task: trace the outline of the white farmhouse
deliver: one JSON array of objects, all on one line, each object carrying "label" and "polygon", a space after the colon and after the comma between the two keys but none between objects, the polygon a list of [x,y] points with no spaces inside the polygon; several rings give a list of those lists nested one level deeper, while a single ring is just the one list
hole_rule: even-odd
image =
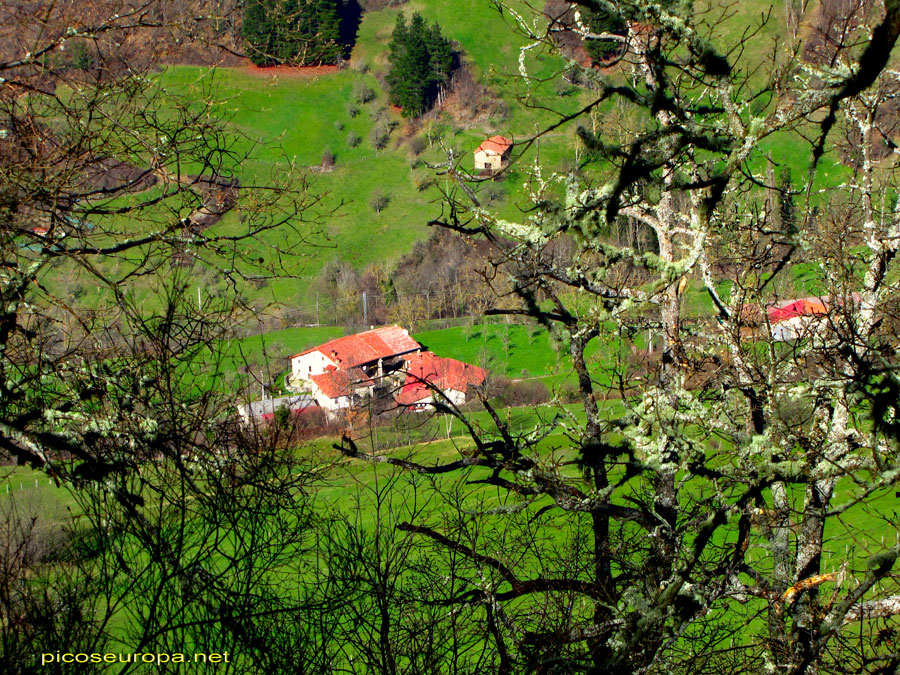
[{"label": "white farmhouse", "polygon": [[350,407],[354,399],[370,395],[383,377],[404,368],[404,357],[419,352],[422,348],[420,344],[410,337],[408,331],[399,326],[393,325],[335,339],[292,356],[288,386],[294,391],[311,393],[322,408],[331,411]]}]

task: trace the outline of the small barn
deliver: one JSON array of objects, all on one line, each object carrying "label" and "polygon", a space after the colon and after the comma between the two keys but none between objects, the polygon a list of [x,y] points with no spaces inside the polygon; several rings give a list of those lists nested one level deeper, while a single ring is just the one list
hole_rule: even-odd
[{"label": "small barn", "polygon": [[490,138],[482,142],[474,152],[474,167],[476,171],[498,172],[508,165],[513,145],[513,141],[505,137],[497,135]]},{"label": "small barn", "polygon": [[407,356],[406,361],[406,376],[404,384],[396,396],[396,402],[410,410],[421,411],[430,407],[436,397],[440,400],[444,399],[456,405],[463,404],[474,388],[480,386],[485,382],[487,373],[484,369],[450,358],[437,357],[433,352],[420,352]]}]

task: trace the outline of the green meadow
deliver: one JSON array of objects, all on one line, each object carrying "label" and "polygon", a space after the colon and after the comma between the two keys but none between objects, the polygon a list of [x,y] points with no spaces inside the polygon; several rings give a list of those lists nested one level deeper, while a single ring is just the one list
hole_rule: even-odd
[{"label": "green meadow", "polygon": [[[521,141],[587,105],[596,94],[588,88],[572,86],[561,78],[568,63],[537,48],[525,50],[526,82],[519,75],[519,50],[529,44],[510,17],[485,0],[467,0],[452,3],[416,0],[400,7],[364,13],[348,67],[309,76],[262,69],[165,66],[154,76],[155,86],[184,106],[205,106],[233,137],[224,170],[233,172],[244,186],[264,186],[295,172],[308,177],[307,210],[286,229],[262,233],[246,252],[270,260],[278,248],[287,277],[242,285],[239,292],[256,307],[274,305],[288,309],[315,303],[314,281],[325,265],[334,260],[347,262],[360,271],[373,264],[389,271],[431,232],[426,223],[442,215],[440,190],[454,187],[436,166],[448,162],[447,151],[451,151],[460,169],[472,169],[472,153],[482,139],[500,133]],[[398,13],[420,11],[428,23],[438,21],[445,35],[453,41],[463,64],[484,89],[486,100],[497,103],[475,118],[433,110],[421,124],[412,124],[390,108],[380,82],[387,68],[387,44]],[[586,156],[576,150],[575,132],[582,119],[566,123],[541,137],[540,142],[516,146],[516,163],[503,181],[479,185],[477,190],[491,193],[490,208],[503,218],[524,219],[528,204],[527,171],[539,160],[543,179],[572,170],[579,156],[586,180],[597,181],[605,174],[602,164],[585,164]],[[762,24],[762,17],[771,10],[769,20],[754,36],[754,45],[768,45],[778,34],[783,8],[756,0],[725,10],[710,8],[709,20],[726,44]],[[770,166],[789,166],[798,181],[810,157],[809,144],[798,144],[796,135],[781,134],[762,140],[749,167],[763,179]],[[832,152],[825,155],[817,189],[826,191],[846,181],[851,173]],[[195,268],[191,273],[206,294],[225,293],[226,281],[209,270]],[[213,227],[211,234],[233,235],[243,232],[245,215],[235,208]],[[101,304],[106,290],[86,282],[75,291],[85,304]],[[749,72],[756,72],[769,56],[761,47],[743,54],[741,64]],[[130,289],[135,301],[153,307],[157,302],[155,290],[138,281]],[[601,104],[596,121],[615,133],[614,101]],[[394,126],[384,148],[376,149],[370,141],[376,127]],[[332,171],[317,170],[326,151],[335,158]],[[177,216],[162,209],[152,217],[160,223]],[[614,70],[602,76],[614,84],[625,76]],[[427,129],[436,130],[440,141],[423,142]],[[378,212],[371,204],[379,195],[388,201]],[[527,3],[512,2],[511,9],[527,13]],[[129,260],[116,263],[119,274],[129,271]],[[370,90],[373,99],[362,103],[359,91]],[[121,229],[131,231],[135,226],[122,218]],[[412,137],[425,147],[414,154]],[[561,191],[561,184],[550,180],[549,190]],[[771,99],[760,98],[759,106],[773,106]],[[199,167],[183,166],[187,173]]]},{"label": "green meadow", "polygon": [[[462,168],[471,168],[473,150],[483,138],[498,133],[522,140],[590,102],[593,92],[560,82],[566,62],[535,49],[527,52],[528,83],[518,78],[519,50],[528,43],[487,0],[414,0],[402,6],[364,14],[349,66],[335,72],[305,77],[234,68],[167,66],[154,75],[157,87],[194,105],[206,104],[235,136],[233,172],[244,186],[262,186],[292,170],[309,177],[311,206],[290,232],[265,232],[254,245],[264,254],[278,247],[292,249],[283,262],[290,275],[239,289],[252,305],[290,308],[315,303],[314,282],[324,266],[333,260],[346,261],[359,271],[376,264],[390,270],[431,232],[426,224],[443,213],[438,189],[452,187],[436,166],[446,161],[450,149]],[[457,43],[463,61],[502,111],[467,121],[436,113],[427,121],[441,128],[441,140],[413,154],[411,138],[425,133],[389,108],[379,81],[386,67],[386,49],[398,12],[419,11]],[[540,380],[555,394],[575,380],[564,346],[541,327],[470,317],[464,325],[418,332],[413,337],[432,352],[486,368],[495,375],[518,380]],[[204,374],[197,387],[240,388],[259,372],[278,389],[292,354],[353,331],[342,326],[293,327],[221,343],[217,371]],[[323,514],[339,514],[367,529],[375,526],[376,513],[368,508],[379,484],[398,473],[392,466],[344,459],[331,447],[337,438],[314,439],[286,452],[315,458],[327,468],[312,497]],[[449,418],[408,413],[391,424],[353,429],[363,449],[431,464],[452,461],[473,447],[461,424]],[[854,505],[829,525],[825,568],[837,570],[844,561],[855,568],[864,568],[867,544],[891,544],[900,500],[892,488],[863,504]],[[528,203],[525,169],[539,158],[545,175],[572,169],[575,157],[575,122],[544,135],[539,144],[521,147],[517,166],[497,188],[502,196],[491,207],[504,217],[521,219]],[[70,525],[76,508],[68,489],[55,486],[41,471],[0,467],[0,506],[19,502],[51,526]],[[423,518],[440,519],[446,496],[462,490],[461,506],[482,509],[502,502],[495,488],[468,485],[452,474],[427,483],[398,480],[393,500],[398,504],[426,503]],[[771,165],[786,166],[801,180],[811,148],[798,145],[795,135],[779,134],[762,141],[749,167],[763,178]],[[781,4],[752,0],[727,10],[738,14],[719,24],[723,42],[736,42],[766,11],[773,11],[770,22],[755,39],[761,44],[776,35],[783,20]],[[516,433],[526,433],[559,413],[574,425],[584,422],[577,405],[503,407],[499,413]],[[591,371],[601,389],[612,384],[606,369],[625,356],[623,342],[612,333],[595,340],[587,354]],[[574,459],[571,440],[560,426],[540,443],[539,456],[548,464]],[[852,173],[832,151],[825,156],[816,188],[828,192],[846,181]],[[799,264],[790,271],[797,294],[820,292],[822,271]],[[685,316],[694,320],[711,315],[713,307],[708,295],[695,285],[685,296]],[[212,228],[215,234],[236,234],[244,227],[240,211],[234,209]],[[852,503],[860,487],[846,478],[838,484],[835,505]],[[470,421],[488,435],[498,433],[489,414],[472,408]],[[138,284],[129,291],[135,302],[153,306],[156,289]],[[223,292],[225,280],[199,274],[196,281],[209,295]],[[376,126],[396,125],[385,147],[376,149],[370,141]],[[614,418],[625,410],[622,400],[602,401],[603,415]],[[693,480],[686,483],[684,498],[696,499],[702,490]],[[561,543],[572,535],[562,517],[555,534]],[[643,332],[627,340],[639,350],[650,346]],[[334,157],[333,170],[317,171],[326,151]],[[586,179],[599,180],[604,168],[587,166]],[[105,290],[91,287],[80,292],[99,301]],[[357,98],[362,88],[372,89],[375,98],[364,103]],[[485,478],[485,470],[474,469],[464,475],[469,480]],[[371,203],[380,194],[388,200],[378,213]],[[546,497],[528,507],[534,513],[549,503]],[[490,528],[502,528],[501,517],[490,517]],[[561,470],[575,478],[579,470],[571,464]],[[767,553],[759,547],[752,555],[762,561]],[[762,48],[747,58],[765,60]],[[612,104],[603,104],[600,114],[612,114]],[[554,111],[532,104],[551,101]],[[710,10],[710,23],[720,16],[720,10]],[[419,189],[430,176],[436,184]]]}]

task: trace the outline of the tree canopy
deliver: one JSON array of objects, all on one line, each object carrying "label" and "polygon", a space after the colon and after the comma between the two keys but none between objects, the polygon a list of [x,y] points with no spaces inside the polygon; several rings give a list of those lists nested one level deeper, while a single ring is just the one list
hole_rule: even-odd
[{"label": "tree canopy", "polygon": [[428,28],[421,14],[415,12],[408,22],[401,11],[397,18],[389,47],[389,59],[390,69],[386,78],[389,89],[389,97],[392,103],[402,108],[403,117],[418,117],[431,106],[441,86],[448,85],[453,65],[453,55],[449,40],[444,38],[437,23]]},{"label": "tree canopy", "polygon": [[[491,250],[483,272],[497,292],[488,314],[526,319],[548,328],[576,379],[576,410],[552,403],[528,429],[517,428],[485,402],[494,424],[481,425],[447,399],[438,408],[461,421],[470,439],[455,456],[429,461],[378,456],[345,439],[339,446],[349,456],[425,476],[458,476],[437,513],[410,516],[396,528],[417,538],[435,573],[420,606],[452,607],[434,629],[458,636],[453,617],[466,614],[466,636],[491,643],[490,673],[888,673],[900,666],[896,642],[900,589],[896,573],[898,520],[877,504],[894,503],[900,474],[898,424],[898,213],[896,171],[875,159],[886,130],[884,108],[895,96],[898,75],[885,68],[900,31],[900,7],[886,2],[884,11],[828,28],[841,36],[816,66],[802,59],[796,38],[776,35],[777,56],[760,79],[739,64],[749,41],[723,42],[702,11],[687,3],[613,2],[616,12],[629,18],[621,37],[620,74],[578,66],[587,89],[578,111],[559,110],[552,131],[569,124],[585,149],[578,167],[549,177],[536,168],[530,178],[534,199],[517,217],[493,212],[451,154],[444,169],[457,185],[444,191],[448,206],[437,224]],[[532,50],[561,48],[557,25],[544,33],[510,7],[508,16],[524,35],[520,71],[527,78]],[[854,178],[831,188],[821,160],[837,134],[844,134]],[[773,140],[788,142],[805,178],[799,186],[785,169],[777,177],[761,147]],[[603,123],[611,102],[630,112],[635,131],[623,139],[619,125]],[[650,250],[643,250],[627,235],[639,225],[651,234]],[[566,28],[591,41],[597,34],[577,22]],[[531,93],[542,109],[554,109],[553,100]],[[689,312],[688,297],[707,306],[703,313]],[[584,1],[580,9],[614,6]]]},{"label": "tree canopy", "polygon": [[281,64],[304,65],[336,64],[342,56],[344,48],[340,40],[340,23],[339,0],[249,0],[245,7],[242,34],[249,47],[248,55],[255,64],[263,66]]},{"label": "tree canopy", "polygon": [[584,47],[595,63],[609,59],[614,54],[621,52],[623,44],[622,40],[627,32],[627,24],[624,18],[610,5],[600,4],[598,8],[581,10],[582,18],[589,37],[585,37]]}]

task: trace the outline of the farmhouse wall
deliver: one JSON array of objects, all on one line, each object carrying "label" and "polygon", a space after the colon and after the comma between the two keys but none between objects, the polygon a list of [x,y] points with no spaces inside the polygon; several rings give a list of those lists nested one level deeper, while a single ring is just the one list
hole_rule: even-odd
[{"label": "farmhouse wall", "polygon": [[313,351],[293,357],[291,362],[292,368],[292,379],[297,380],[297,379],[308,380],[311,376],[321,374],[325,372],[329,366],[335,367],[337,365],[319,351],[313,350]]},{"label": "farmhouse wall", "polygon": [[484,169],[496,170],[499,171],[503,166],[503,158],[501,155],[492,153],[490,154],[484,151],[477,151],[475,154],[475,169],[479,170]]}]

